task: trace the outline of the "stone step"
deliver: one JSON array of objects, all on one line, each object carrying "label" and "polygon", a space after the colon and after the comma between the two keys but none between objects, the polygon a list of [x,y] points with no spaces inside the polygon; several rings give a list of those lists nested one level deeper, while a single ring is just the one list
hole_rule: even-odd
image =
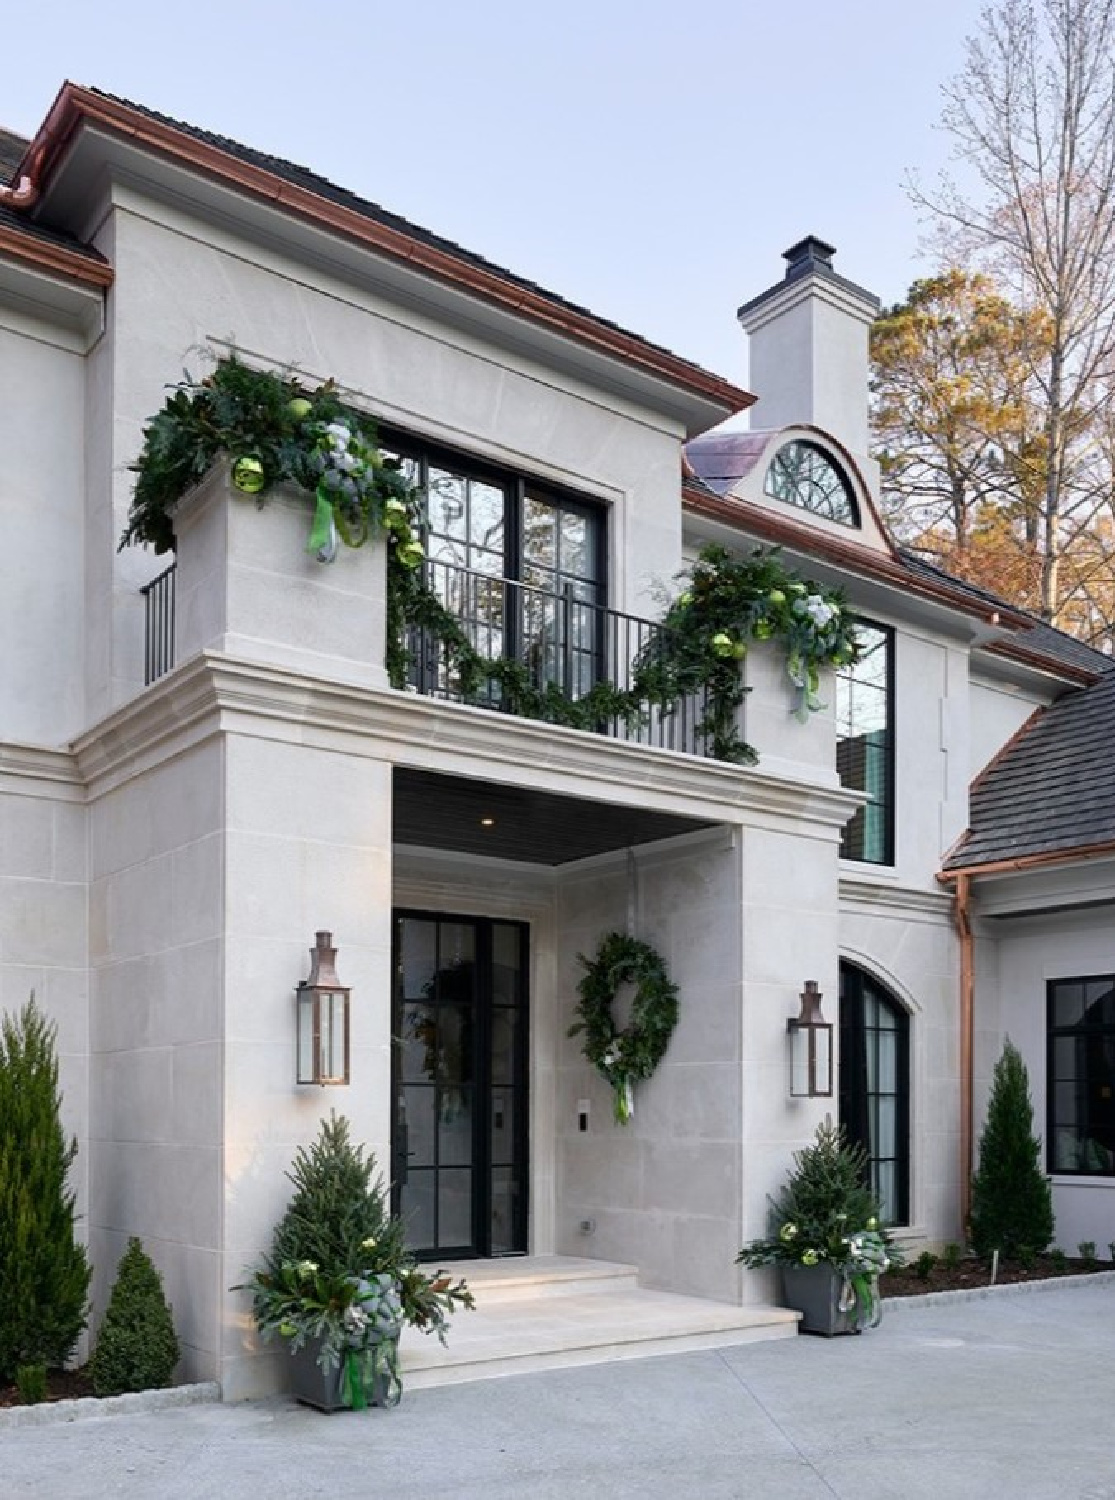
[{"label": "stone step", "polygon": [[576,1366],[797,1336],[798,1314],[787,1309],[762,1306],[743,1307],[634,1286],[619,1278],[611,1290],[599,1285],[581,1292],[558,1280],[538,1284],[563,1287],[559,1294],[545,1289],[536,1296],[489,1296],[477,1285],[477,1310],[454,1315],[446,1346],[413,1330],[405,1331],[400,1351],[404,1388],[415,1389],[530,1372],[550,1368]]},{"label": "stone step", "polygon": [[443,1267],[455,1280],[460,1277],[466,1280],[479,1305],[515,1300],[547,1298],[572,1294],[588,1295],[601,1291],[636,1289],[638,1282],[638,1268],[632,1265],[584,1258],[556,1256],[517,1256],[452,1262]]}]

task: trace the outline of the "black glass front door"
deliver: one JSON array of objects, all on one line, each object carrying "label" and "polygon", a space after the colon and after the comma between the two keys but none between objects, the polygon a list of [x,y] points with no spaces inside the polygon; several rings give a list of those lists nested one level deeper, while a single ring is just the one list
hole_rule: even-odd
[{"label": "black glass front door", "polygon": [[393,1116],[393,1203],[406,1222],[408,1246],[421,1257],[439,1258],[525,1253],[527,1238],[527,1078],[528,1074],[527,929],[523,924],[467,917],[398,912],[395,918]]}]

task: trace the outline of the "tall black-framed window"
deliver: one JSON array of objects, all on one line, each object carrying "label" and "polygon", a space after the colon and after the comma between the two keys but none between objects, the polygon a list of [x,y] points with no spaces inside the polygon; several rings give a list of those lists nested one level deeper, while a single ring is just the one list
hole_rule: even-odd
[{"label": "tall black-framed window", "polygon": [[1048,981],[1047,990],[1048,1024],[1047,1097],[1047,1158],[1049,1170],[1064,1175],[1115,1176],[1115,974]]},{"label": "tall black-framed window", "polygon": [[836,672],[837,736],[837,769],[842,785],[868,793],[868,799],[842,831],[840,857],[850,860],[885,865],[894,864],[895,814],[894,637],[892,629],[866,621],[856,623],[862,651],[858,661]]},{"label": "tall black-framed window", "polygon": [[[587,691],[599,677],[603,610],[607,603],[606,508],[544,481],[448,450],[421,445],[408,438],[386,434],[383,446],[400,458],[409,477],[425,494],[424,536],[427,583],[464,626],[475,648],[487,657],[522,661],[535,685],[554,683],[574,699]],[[431,666],[426,675],[438,677],[439,668]]]},{"label": "tall black-framed window", "polygon": [[904,1007],[878,982],[853,964],[840,964],[840,1074],[839,1099],[840,1119],[848,1140],[863,1147],[868,1157],[871,1187],[882,1205],[885,1224],[909,1223],[909,1017]]}]

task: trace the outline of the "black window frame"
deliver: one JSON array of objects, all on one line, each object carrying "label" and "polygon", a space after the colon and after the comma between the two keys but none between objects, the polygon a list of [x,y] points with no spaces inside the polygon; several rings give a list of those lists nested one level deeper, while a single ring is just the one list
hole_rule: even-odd
[{"label": "black window frame", "polygon": [[[1058,1177],[1107,1180],[1115,1177],[1115,973],[1056,977],[1046,981],[1046,1107],[1045,1159],[1047,1172]],[[1112,1089],[1107,1099],[1110,1118],[1100,1128],[1106,1142],[1091,1129],[1094,1122],[1088,1106],[1090,1089],[1087,1076],[1082,1085],[1077,1077],[1062,1079],[1059,1075],[1056,1042],[1065,1040],[1102,1046],[1106,1042],[1112,1053],[1112,1082],[1106,1086],[1098,1079],[1094,1087]],[[1099,1148],[1107,1151],[1111,1159],[1106,1167],[1089,1168],[1085,1166],[1067,1167],[1057,1164],[1058,1130],[1071,1127],[1078,1138],[1078,1150],[1085,1139],[1094,1141]],[[1082,1020],[1076,1025],[1058,1024],[1056,1018],[1057,990],[1071,986],[1105,986],[1103,992],[1090,1002],[1081,994]],[[1079,1127],[1058,1120],[1058,1085],[1072,1082],[1078,1089],[1076,1104],[1079,1109],[1083,1092],[1085,1122]],[[1111,1022],[1089,1023],[1083,1019],[1089,1009],[1111,995]]]},{"label": "black window frame", "polygon": [[[883,798],[861,807],[841,830],[839,857],[853,863],[892,868],[896,860],[896,726],[897,714],[896,691],[896,633],[893,627],[867,618],[856,617],[856,628],[878,632],[883,638],[886,654],[885,684],[886,722],[883,758],[886,792]],[[883,848],[880,858],[852,851],[857,832],[865,826],[867,805],[881,807],[883,818]],[[847,779],[840,765],[841,746],[851,742],[856,736],[840,737],[838,706],[836,762],[841,784],[857,790],[866,790]],[[836,693],[840,692],[839,682],[855,683],[856,663],[836,670]]]},{"label": "black window frame", "polygon": [[[583,512],[590,521],[596,566],[594,605],[602,610],[609,608],[608,504],[528,471],[499,464],[460,449],[421,439],[401,430],[381,426],[378,439],[382,448],[419,464],[419,487],[426,492],[430,467],[444,467],[457,470],[466,477],[501,488],[505,495],[504,538],[504,579],[518,583],[524,579],[524,515],[527,496]],[[428,517],[422,519],[423,542],[430,532]]]},{"label": "black window frame", "polygon": [[[886,1227],[902,1227],[910,1224],[910,1170],[911,1160],[910,1097],[911,1036],[910,1013],[897,996],[869,972],[849,961],[840,961],[840,992],[839,1117],[849,1141],[862,1145],[868,1155],[871,1187],[877,1186],[876,1164],[893,1161],[895,1168],[895,1217],[885,1219]],[[866,1057],[853,1052],[853,1042],[860,1036],[869,1047],[874,1037],[876,1083],[879,1078],[879,1036],[884,1028],[866,1026],[864,1004],[868,989],[895,1017],[896,1054],[894,1091],[867,1088]],[[883,1098],[895,1098],[895,1155],[886,1157],[872,1150],[870,1113],[873,1102]],[[852,1118],[860,1111],[852,1105],[862,1108],[863,1118]]]}]

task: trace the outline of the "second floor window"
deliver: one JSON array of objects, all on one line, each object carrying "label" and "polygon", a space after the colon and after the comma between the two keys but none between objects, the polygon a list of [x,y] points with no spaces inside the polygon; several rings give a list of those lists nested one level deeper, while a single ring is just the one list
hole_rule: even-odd
[{"label": "second floor window", "polygon": [[[437,450],[424,450],[402,440],[387,447],[399,455],[412,479],[426,494],[425,534],[427,583],[464,626],[476,650],[489,657],[521,661],[535,684],[554,683],[573,698],[588,690],[599,675],[601,612],[606,602],[605,531],[603,508],[522,476]],[[436,662],[419,662],[423,691],[453,691],[453,683],[430,681],[444,672]]]},{"label": "second floor window", "polygon": [[868,793],[868,799],[843,830],[840,853],[844,859],[884,865],[894,864],[894,794],[893,631],[862,621],[857,628],[863,649],[859,662],[838,671],[836,682],[837,710],[837,769],[842,785]]}]

